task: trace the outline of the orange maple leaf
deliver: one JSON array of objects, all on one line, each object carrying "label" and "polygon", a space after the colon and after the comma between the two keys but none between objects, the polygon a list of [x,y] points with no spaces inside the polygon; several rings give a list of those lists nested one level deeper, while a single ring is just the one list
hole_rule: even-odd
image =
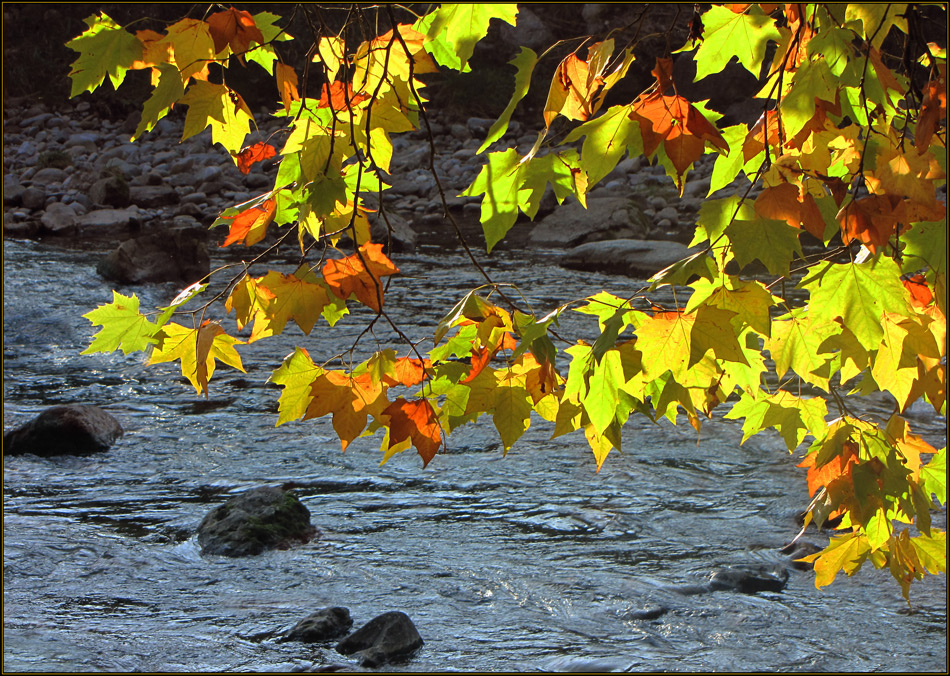
[{"label": "orange maple leaf", "polygon": [[843,243],[847,244],[854,240],[862,242],[872,253],[876,253],[877,247],[883,247],[896,232],[898,223],[898,215],[895,211],[902,201],[900,197],[889,195],[870,195],[850,202],[838,212],[836,219],[841,226]]},{"label": "orange maple leaf", "polygon": [[923,274],[917,274],[902,280],[903,284],[910,294],[912,306],[922,310],[933,302],[933,295],[929,287],[926,282]]},{"label": "orange maple leaf", "polygon": [[916,131],[915,146],[920,154],[928,149],[933,135],[941,121],[947,119],[947,86],[946,77],[942,76],[929,82],[925,89]]},{"label": "orange maple leaf", "polygon": [[472,367],[467,377],[461,381],[461,384],[467,384],[477,377],[491,361],[499,349],[500,345],[492,349],[483,346],[473,351],[471,358]]},{"label": "orange maple leaf", "polygon": [[704,154],[707,141],[727,153],[730,147],[716,128],[685,98],[677,95],[667,96],[656,94],[641,100],[633,105],[629,117],[639,123],[643,144],[643,153],[648,156],[653,154],[661,142],[676,171],[681,175],[697,160]]},{"label": "orange maple leaf", "polygon": [[757,214],[766,219],[781,220],[796,228],[803,228],[818,239],[822,239],[825,228],[824,220],[813,196],[806,192],[803,196],[798,187],[790,183],[784,183],[779,185],[765,188],[755,201],[754,208]]},{"label": "orange maple leaf", "polygon": [[814,466],[818,453],[810,453],[797,467],[808,468],[807,481],[810,496],[814,495],[820,488],[827,486],[832,482],[844,478],[850,479],[851,466],[858,463],[858,444],[852,441],[848,441],[843,444],[841,452],[819,468]]},{"label": "orange maple leaf", "polygon": [[207,21],[214,44],[215,54],[220,53],[225,47],[230,45],[232,52],[239,54],[247,50],[252,40],[262,45],[265,41],[263,35],[249,12],[235,9],[233,6],[227,10],[215,13],[209,16]]},{"label": "orange maple leaf", "polygon": [[318,103],[318,108],[324,108],[329,107],[334,111],[341,111],[353,106],[357,105],[368,98],[368,95],[361,93],[354,94],[352,84],[335,81],[328,84],[324,84],[321,91],[321,96]]},{"label": "orange maple leaf", "polygon": [[273,219],[276,211],[276,200],[268,199],[260,205],[247,209],[232,217],[225,217],[233,220],[227,237],[221,247],[228,246],[236,242],[242,242],[247,246],[251,246],[262,240],[266,234],[267,227]]},{"label": "orange maple leaf", "polygon": [[604,74],[613,41],[595,43],[588,48],[588,57],[586,61],[579,58],[576,53],[571,53],[561,61],[552,80],[543,114],[546,127],[549,127],[558,114],[572,120],[584,121],[596,113],[604,99],[596,96],[605,83]]},{"label": "orange maple leaf", "polygon": [[327,371],[315,379],[311,385],[311,401],[307,408],[306,419],[332,414],[332,424],[341,442],[343,452],[348,445],[362,433],[366,426],[369,414],[377,415],[382,413],[382,405],[386,402],[381,383],[374,382],[369,374],[354,376],[341,371]]},{"label": "orange maple leaf", "polygon": [[390,418],[389,437],[389,449],[409,438],[424,462],[424,466],[428,464],[436,454],[442,442],[441,435],[441,430],[436,413],[428,401],[424,399],[410,401],[400,397],[382,412]]},{"label": "orange maple leaf", "polygon": [[340,259],[327,261],[323,269],[324,279],[333,292],[340,298],[345,300],[350,294],[354,294],[358,300],[375,311],[380,312],[382,304],[382,293],[381,278],[398,273],[398,269],[382,252],[383,245],[368,242],[359,247],[359,253]]},{"label": "orange maple leaf", "polygon": [[385,380],[391,380],[393,385],[398,384],[408,387],[411,387],[420,383],[426,378],[426,370],[432,367],[429,359],[421,360],[408,357],[404,357],[395,360],[394,367],[394,378]]},{"label": "orange maple leaf", "polygon": [[253,164],[273,157],[277,154],[276,149],[272,146],[263,142],[258,142],[241,150],[241,151],[233,156],[237,159],[237,165],[240,171],[244,174],[248,174]]},{"label": "orange maple leaf", "polygon": [[281,99],[282,104],[284,105],[285,111],[290,112],[290,106],[293,101],[301,100],[298,90],[298,77],[293,67],[279,62],[275,64],[274,73]]}]

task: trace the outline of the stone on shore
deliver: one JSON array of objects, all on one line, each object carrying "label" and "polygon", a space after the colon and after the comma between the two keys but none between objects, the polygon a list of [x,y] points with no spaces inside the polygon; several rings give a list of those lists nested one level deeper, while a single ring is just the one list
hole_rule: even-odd
[{"label": "stone on shore", "polygon": [[536,246],[571,247],[590,242],[620,239],[643,239],[652,227],[652,222],[632,199],[619,196],[589,197],[586,210],[580,203],[563,204],[539,222],[529,235],[529,243]]},{"label": "stone on shore", "polygon": [[73,404],[56,406],[46,409],[35,418],[18,428],[5,432],[3,439],[3,455],[17,455],[30,453],[40,456],[67,455],[87,455],[108,450],[123,433],[122,427],[113,416],[100,408],[92,405]]},{"label": "stone on shore", "polygon": [[615,274],[622,274],[634,277],[647,278],[667,267],[697,252],[699,249],[691,249],[677,242],[662,240],[617,239],[586,243],[569,250],[559,262],[562,267],[579,270]]},{"label": "stone on shore", "polygon": [[105,279],[123,284],[132,284],[166,282],[193,283],[210,273],[210,260],[207,248],[207,234],[202,228],[182,227],[146,234],[123,242],[97,265],[97,272]]}]

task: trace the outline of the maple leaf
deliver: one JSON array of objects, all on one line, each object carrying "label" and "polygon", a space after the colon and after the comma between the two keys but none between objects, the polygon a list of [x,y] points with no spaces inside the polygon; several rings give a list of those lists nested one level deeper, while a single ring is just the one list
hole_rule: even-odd
[{"label": "maple leaf", "polygon": [[757,8],[748,13],[737,13],[726,7],[714,5],[702,15],[703,41],[693,58],[698,63],[694,80],[698,82],[709,75],[723,71],[734,56],[753,76],[759,77],[768,41],[780,42],[781,37],[773,19]]},{"label": "maple leaf", "polygon": [[90,16],[84,20],[88,28],[83,34],[66,43],[66,46],[81,54],[73,64],[69,76],[72,80],[71,98],[87,91],[93,91],[101,85],[107,74],[115,89],[119,87],[124,80],[127,72],[143,55],[143,44],[133,35],[125,30],[103,12],[96,16]]},{"label": "maple leaf", "polygon": [[764,219],[754,220],[736,219],[726,227],[725,232],[732,246],[736,260],[742,268],[757,259],[762,262],[771,274],[779,276],[788,274],[791,261],[795,254],[802,255],[798,229],[791,227],[785,222]]},{"label": "maple leaf", "polygon": [[515,87],[508,105],[490,129],[485,139],[476,152],[476,154],[481,154],[495,141],[502,137],[507,129],[511,117],[517,105],[524,97],[528,91],[533,70],[538,61],[538,56],[534,51],[526,47],[521,47],[518,54],[508,64],[516,66]]},{"label": "maple leaf", "polygon": [[849,576],[858,570],[866,559],[871,549],[866,535],[857,530],[847,535],[838,537],[832,537],[828,546],[821,552],[801,559],[805,561],[814,561],[814,569],[816,573],[815,586],[819,589],[832,583],[838,571],[845,571]]},{"label": "maple leaf", "polygon": [[590,185],[595,184],[610,173],[627,151],[632,158],[642,152],[642,138],[637,126],[630,116],[631,105],[612,106],[603,114],[575,128],[564,141],[573,142],[585,136],[581,154],[581,165],[587,173]]},{"label": "maple leaf", "polygon": [[273,146],[263,142],[259,142],[246,147],[234,156],[239,170],[245,175],[249,174],[251,168],[255,163],[263,161],[276,156],[277,152]]},{"label": "maple leaf", "polygon": [[202,81],[206,81],[208,77],[208,64],[214,60],[215,55],[214,42],[210,33],[208,24],[203,21],[185,18],[166,28],[166,37],[161,41],[170,44],[174,54],[175,62],[181,72],[182,81],[186,82],[190,77]]},{"label": "maple leaf", "polygon": [[442,4],[439,9],[422,17],[412,28],[428,37],[425,48],[442,65],[464,72],[471,71],[468,62],[474,51],[475,44],[487,35],[490,20],[496,18],[516,26],[517,5],[513,3],[458,3],[460,4]]},{"label": "maple leaf", "polygon": [[289,319],[293,319],[304,333],[309,335],[317,319],[330,302],[327,287],[304,265],[292,275],[287,275],[271,270],[258,283],[258,287],[266,290],[271,298],[264,309],[263,315],[270,335],[280,335]]},{"label": "maple leaf", "polygon": [[820,241],[824,239],[825,225],[824,219],[813,196],[807,192],[803,194],[798,187],[790,183],[783,183],[776,186],[765,188],[755,201],[754,206],[756,212],[765,219],[778,220],[783,220],[789,225],[796,228],[802,227]]},{"label": "maple leaf", "polygon": [[264,36],[250,13],[230,7],[229,9],[211,14],[207,19],[210,34],[213,40],[215,54],[220,54],[226,47],[230,46],[232,52],[242,58],[241,53],[247,51],[252,41],[261,44],[265,42]]},{"label": "maple leaf", "polygon": [[924,275],[918,274],[902,280],[903,285],[909,292],[912,305],[921,310],[933,302],[933,295],[925,280]]},{"label": "maple leaf", "polygon": [[306,419],[332,414],[332,424],[341,442],[342,450],[345,451],[348,445],[361,434],[366,427],[369,413],[375,416],[383,414],[383,405],[388,403],[381,383],[374,381],[369,373],[349,374],[339,371],[327,371],[315,378],[310,386],[312,398],[305,414]]},{"label": "maple leaf", "polygon": [[664,150],[676,172],[678,186],[682,192],[682,176],[690,166],[704,154],[706,141],[728,154],[729,147],[722,135],[706,118],[701,112],[686,99],[677,95],[669,96],[655,94],[635,102],[629,114],[640,126],[644,154],[651,156],[662,142]]},{"label": "maple leaf", "polygon": [[193,83],[179,102],[188,106],[182,141],[186,140],[204,130],[207,126],[211,125],[213,142],[220,143],[230,153],[237,153],[250,129],[250,122],[253,118],[242,98],[223,84],[213,84],[202,80]]},{"label": "maple leaf", "polygon": [[300,418],[305,415],[313,398],[311,387],[314,380],[326,371],[314,364],[306,349],[297,347],[294,352],[286,357],[280,367],[273,372],[268,381],[284,387],[279,399],[279,412],[277,426]]},{"label": "maple leaf", "polygon": [[811,268],[808,276],[799,283],[799,287],[810,292],[811,298],[809,310],[813,320],[831,322],[839,316],[866,350],[877,350],[883,335],[881,317],[884,312],[893,312],[907,316],[912,313],[905,289],[900,280],[900,270],[892,258],[880,257],[860,263],[821,263]]},{"label": "maple leaf", "polygon": [[349,109],[354,106],[369,98],[367,94],[362,93],[353,94],[353,83],[346,82],[335,81],[331,83],[325,83],[321,90],[321,95],[317,107],[320,108],[330,108],[334,111],[340,111]]},{"label": "maple leaf", "polygon": [[441,430],[435,411],[427,399],[411,400],[399,398],[387,407],[383,412],[389,419],[390,448],[410,438],[425,466],[433,459],[442,443]]},{"label": "maple leaf", "polygon": [[251,246],[259,242],[265,237],[268,226],[274,217],[277,202],[273,199],[268,199],[261,204],[249,208],[234,216],[223,216],[222,218],[232,221],[229,233],[221,247],[225,247],[237,242],[243,243],[247,246]]},{"label": "maple leaf", "polygon": [[925,152],[929,146],[934,133],[941,121],[945,121],[947,117],[947,91],[946,78],[942,76],[929,82],[925,89],[917,124],[915,140],[915,146],[920,153]]},{"label": "maple leaf", "polygon": [[152,322],[139,312],[139,300],[134,294],[128,298],[113,290],[113,303],[98,306],[100,307],[82,316],[95,325],[102,326],[92,342],[81,354],[90,354],[98,352],[111,352],[120,348],[125,355],[135,351],[144,351],[159,341],[154,336],[160,329],[159,325]]},{"label": "maple leaf", "polygon": [[184,95],[184,89],[178,68],[174,64],[163,63],[158,66],[159,80],[149,99],[145,102],[141,119],[131,139],[133,142],[145,133],[152,130],[157,123],[170,111],[173,106]]},{"label": "maple leaf", "polygon": [[810,321],[794,313],[789,316],[773,320],[771,337],[766,340],[765,345],[775,363],[777,376],[782,379],[790,368],[805,381],[828,391],[832,359],[822,353],[822,347],[830,336],[840,331],[840,326],[833,322]]},{"label": "maple leaf", "polygon": [[164,325],[158,335],[160,342],[154,349],[148,363],[153,364],[181,360],[181,372],[192,384],[199,394],[203,393],[208,397],[208,383],[214,372],[216,359],[237,369],[244,372],[240,356],[233,346],[244,342],[227,335],[222,327],[214,322],[205,321],[200,328],[190,329],[175,323]]},{"label": "maple leaf", "polygon": [[546,127],[550,127],[551,123],[557,115],[562,115],[568,119],[585,121],[599,109],[598,93],[605,83],[603,74],[613,49],[614,41],[609,40],[591,45],[588,50],[588,61],[583,61],[575,53],[571,53],[561,61],[553,76],[543,114]]},{"label": "maple leaf", "polygon": [[789,451],[794,451],[803,441],[807,432],[817,436],[824,432],[827,409],[824,399],[818,397],[804,399],[782,390],[772,395],[759,393],[753,395],[746,391],[742,397],[724,417],[728,419],[744,419],[742,444],[755,434],[769,427],[774,427],[779,431]]},{"label": "maple leaf", "polygon": [[158,69],[161,64],[173,65],[174,57],[170,44],[162,43],[164,36],[154,31],[148,29],[136,31],[135,36],[142,44],[142,57],[131,64],[131,70],[153,69],[152,78],[152,86],[157,84]]},{"label": "maple leaf", "polygon": [[407,357],[403,357],[395,360],[393,367],[393,373],[392,384],[400,384],[406,387],[411,387],[420,383],[427,377],[426,373],[432,366],[430,360],[421,360]]},{"label": "maple leaf", "polygon": [[382,302],[382,293],[381,278],[400,272],[382,252],[383,245],[369,242],[359,247],[360,253],[340,259],[327,261],[323,269],[323,276],[330,289],[340,298],[344,300],[352,294],[356,296],[359,301],[377,312],[381,312]]},{"label": "maple leaf", "polygon": [[300,101],[300,96],[298,90],[298,77],[293,67],[279,62],[274,65],[274,73],[281,100],[288,115],[291,114],[291,104],[295,101]]}]

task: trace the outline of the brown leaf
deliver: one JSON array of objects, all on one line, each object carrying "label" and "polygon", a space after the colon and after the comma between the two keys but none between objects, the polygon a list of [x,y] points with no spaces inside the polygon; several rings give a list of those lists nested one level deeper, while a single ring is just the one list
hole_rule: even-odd
[{"label": "brown leaf", "polygon": [[887,195],[871,195],[852,201],[840,210],[836,218],[842,229],[842,241],[847,244],[854,240],[862,242],[872,253],[876,253],[878,247],[883,247],[896,232],[898,221],[894,210],[901,203],[901,198]]}]

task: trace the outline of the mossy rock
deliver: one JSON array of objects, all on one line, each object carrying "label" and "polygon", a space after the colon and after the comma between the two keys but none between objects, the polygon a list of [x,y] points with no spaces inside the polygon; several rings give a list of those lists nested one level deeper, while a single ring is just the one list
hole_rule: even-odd
[{"label": "mossy rock", "polygon": [[308,542],[317,531],[310,521],[310,512],[293,493],[274,487],[265,486],[252,489],[232,498],[214,509],[203,519],[198,529],[198,541],[203,553],[233,557],[256,555],[271,549],[286,549],[294,544]]}]

